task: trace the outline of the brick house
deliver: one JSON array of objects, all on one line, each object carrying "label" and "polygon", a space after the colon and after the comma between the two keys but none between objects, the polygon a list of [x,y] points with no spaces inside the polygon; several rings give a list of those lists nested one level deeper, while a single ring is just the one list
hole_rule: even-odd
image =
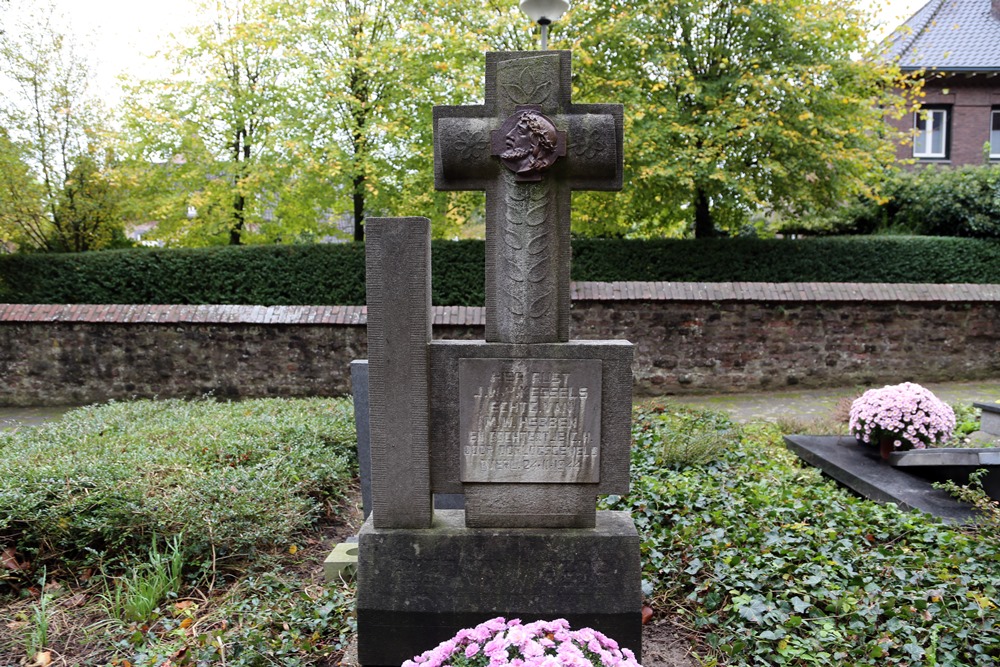
[{"label": "brick house", "polygon": [[897,159],[915,159],[916,164],[963,165],[1000,164],[1000,0],[930,0],[886,40],[886,56],[897,60],[904,72],[923,72],[925,96],[919,109],[892,123],[899,128],[912,133],[913,141],[897,148]]}]

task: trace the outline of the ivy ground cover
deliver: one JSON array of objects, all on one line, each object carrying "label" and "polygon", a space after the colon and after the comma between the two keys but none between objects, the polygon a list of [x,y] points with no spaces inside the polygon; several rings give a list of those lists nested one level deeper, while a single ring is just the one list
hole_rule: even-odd
[{"label": "ivy ground cover", "polygon": [[[680,614],[702,641],[701,657],[709,664],[758,665],[995,665],[1000,663],[1000,538],[993,527],[949,527],[932,518],[857,498],[802,464],[783,448],[778,430],[768,426],[739,428],[722,416],[659,405],[638,411],[633,425],[632,488],[629,497],[607,497],[605,507],[630,511],[641,534],[645,590],[657,611]],[[714,453],[686,459],[677,455],[678,434],[689,434],[679,441],[711,440],[717,443]]]}]

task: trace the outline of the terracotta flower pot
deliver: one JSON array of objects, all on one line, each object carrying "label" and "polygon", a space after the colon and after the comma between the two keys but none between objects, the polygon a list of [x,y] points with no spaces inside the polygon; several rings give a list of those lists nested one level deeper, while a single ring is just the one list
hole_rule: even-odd
[{"label": "terracotta flower pot", "polygon": [[887,435],[882,435],[879,440],[881,459],[888,461],[891,453],[893,453],[896,449],[893,443],[897,439],[895,436]]}]

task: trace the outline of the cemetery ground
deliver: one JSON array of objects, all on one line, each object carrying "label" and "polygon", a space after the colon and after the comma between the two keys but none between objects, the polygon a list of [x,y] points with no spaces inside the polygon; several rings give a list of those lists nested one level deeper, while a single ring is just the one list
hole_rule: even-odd
[{"label": "cemetery ground", "polygon": [[[353,634],[353,583],[322,581],[322,561],[333,544],[356,532],[359,525],[353,416],[348,401],[323,399],[249,401],[229,404],[208,400],[117,403],[74,410],[54,422],[1,435],[0,452],[0,665],[338,665]],[[657,400],[636,406],[630,495],[602,498],[600,507],[630,511],[642,539],[644,597],[653,617],[643,630],[645,667],[710,664],[994,665],[1000,660],[1000,519],[995,509],[977,525],[955,526],[855,497],[797,460],[781,444],[782,427],[772,422],[739,424],[720,413]],[[833,410],[821,416],[821,430],[841,428]]]}]

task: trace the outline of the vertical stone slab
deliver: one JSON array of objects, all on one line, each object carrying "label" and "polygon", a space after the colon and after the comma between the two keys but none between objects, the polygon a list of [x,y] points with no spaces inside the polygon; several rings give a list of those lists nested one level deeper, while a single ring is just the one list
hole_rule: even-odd
[{"label": "vertical stone slab", "polygon": [[429,428],[429,344],[431,337],[430,222],[425,218],[369,218],[366,223],[366,281],[368,312],[369,388],[373,523],[376,528],[425,528],[431,525],[433,511],[430,481]]},{"label": "vertical stone slab", "polygon": [[369,399],[368,360],[353,360],[350,365],[351,384],[356,432],[363,515],[366,520],[372,511],[371,475],[371,452],[369,414]]}]

